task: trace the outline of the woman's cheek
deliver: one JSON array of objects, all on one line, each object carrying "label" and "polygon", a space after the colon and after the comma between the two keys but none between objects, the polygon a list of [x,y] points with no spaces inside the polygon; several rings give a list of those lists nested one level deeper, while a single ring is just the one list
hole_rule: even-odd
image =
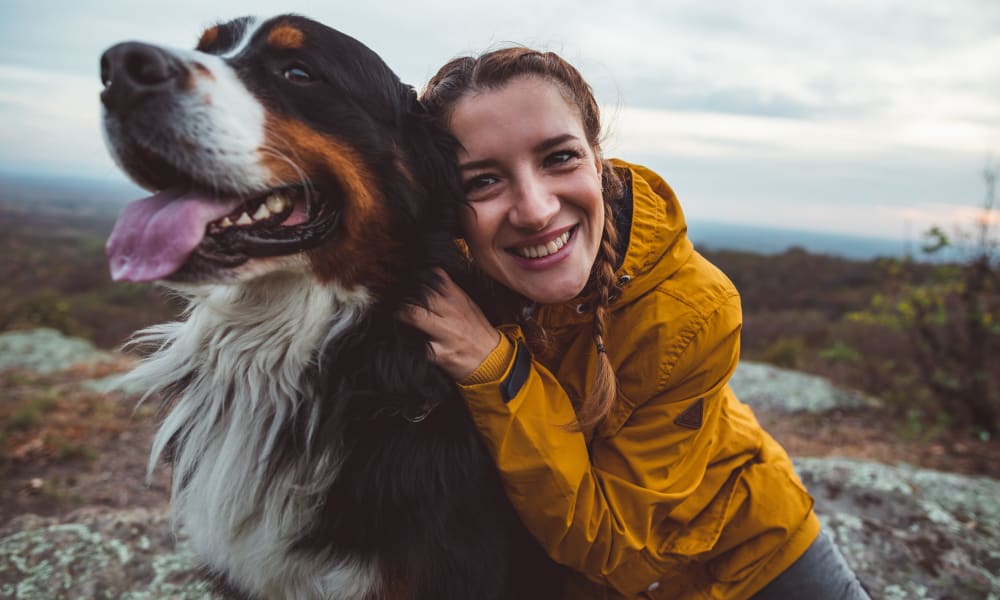
[{"label": "woman's cheek", "polygon": [[497,202],[484,201],[467,205],[461,212],[460,223],[463,233],[473,252],[479,247],[489,245],[496,235],[502,215]]},{"label": "woman's cheek", "polygon": [[477,236],[479,217],[475,208],[470,205],[466,205],[461,209],[459,217],[459,222],[463,236],[470,245],[473,245]]}]

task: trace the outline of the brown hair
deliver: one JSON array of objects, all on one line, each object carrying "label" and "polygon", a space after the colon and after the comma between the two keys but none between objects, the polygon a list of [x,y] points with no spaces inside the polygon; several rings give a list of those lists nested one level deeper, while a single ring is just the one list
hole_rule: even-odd
[{"label": "brown hair", "polygon": [[[569,104],[577,108],[588,143],[600,157],[600,138],[601,130],[599,108],[590,86],[575,68],[555,53],[538,51],[523,47],[509,47],[488,52],[478,57],[461,57],[448,62],[430,79],[420,99],[431,113],[447,123],[458,101],[471,92],[499,89],[517,77],[534,76],[557,85]],[[605,212],[604,232],[587,288],[594,298],[593,338],[597,349],[597,364],[591,393],[576,406],[577,426],[580,430],[592,430],[611,410],[617,394],[616,376],[604,346],[605,317],[611,297],[616,288],[614,273],[617,262],[616,237],[613,202],[621,197],[623,184],[612,166],[602,158],[602,190]],[[533,351],[544,354],[545,334],[530,317],[519,317]]]}]

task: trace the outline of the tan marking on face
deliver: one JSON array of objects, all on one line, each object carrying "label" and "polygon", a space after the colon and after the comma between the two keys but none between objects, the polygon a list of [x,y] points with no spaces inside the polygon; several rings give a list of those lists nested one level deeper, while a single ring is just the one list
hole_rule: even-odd
[{"label": "tan marking on face", "polygon": [[298,49],[302,47],[304,42],[304,34],[298,29],[290,25],[285,24],[281,24],[272,29],[268,35],[267,42],[270,46],[279,49]]},{"label": "tan marking on face", "polygon": [[201,36],[196,47],[197,50],[203,50],[214,44],[218,38],[219,29],[218,26],[214,26],[205,30]]},{"label": "tan marking on face", "polygon": [[[180,90],[186,93],[194,91],[197,86],[198,80],[203,75],[197,63],[191,63],[191,69],[185,69],[176,80]],[[210,74],[208,78],[212,78]]]},{"label": "tan marking on face", "polygon": [[376,183],[377,179],[354,149],[342,141],[315,131],[301,122],[269,114],[266,128],[268,133],[265,147],[260,150],[261,162],[271,175],[271,186],[294,185],[302,182],[300,170],[313,182],[334,178],[341,185],[343,196],[340,219],[334,238],[326,244],[306,253],[314,271],[321,281],[336,281],[349,290],[358,284],[374,289],[384,283],[381,269],[375,268],[376,259],[391,252],[397,245],[388,232],[388,214]]},{"label": "tan marking on face", "polygon": [[192,62],[192,67],[195,72],[202,78],[214,81],[215,79],[215,75],[210,69],[200,62]]}]

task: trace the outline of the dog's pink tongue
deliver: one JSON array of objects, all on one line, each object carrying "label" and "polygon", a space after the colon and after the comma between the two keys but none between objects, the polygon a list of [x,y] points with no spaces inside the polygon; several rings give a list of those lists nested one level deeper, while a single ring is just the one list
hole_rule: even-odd
[{"label": "dog's pink tongue", "polygon": [[106,254],[109,260],[112,279],[116,281],[146,282],[163,278],[178,270],[203,239],[207,224],[226,215],[240,205],[241,200],[213,198],[175,189],[171,189],[127,204],[120,215],[106,244]]}]

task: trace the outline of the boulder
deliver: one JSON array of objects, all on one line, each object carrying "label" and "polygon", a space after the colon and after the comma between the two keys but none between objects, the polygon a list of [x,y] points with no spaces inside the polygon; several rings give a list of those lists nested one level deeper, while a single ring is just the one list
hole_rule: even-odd
[{"label": "boulder", "polygon": [[57,330],[46,328],[0,333],[0,370],[16,368],[43,374],[64,371],[78,365],[92,365],[114,362],[114,356],[110,353],[99,350],[86,340],[65,336]]},{"label": "boulder", "polygon": [[984,477],[973,477],[917,468],[908,465],[890,466],[874,462],[837,458],[798,458],[794,460],[797,470],[816,501],[815,508],[826,530],[832,535],[846,558],[874,599],[893,600],[1000,598],[1000,481]]},{"label": "boulder", "polygon": [[878,405],[878,400],[857,391],[839,388],[823,377],[784,369],[765,364],[742,360],[730,380],[730,385],[739,399],[753,407],[757,413],[821,413],[842,408],[846,409]]},{"label": "boulder", "polygon": [[[118,392],[137,395],[145,391],[135,386],[123,383],[120,371],[123,364],[128,364],[132,358],[101,350],[86,340],[65,335],[55,329],[39,328],[0,333],[0,371],[14,369],[34,372],[40,374],[51,374],[72,370],[85,377],[78,382],[83,389],[104,393]],[[103,375],[107,370],[113,373]]]}]

